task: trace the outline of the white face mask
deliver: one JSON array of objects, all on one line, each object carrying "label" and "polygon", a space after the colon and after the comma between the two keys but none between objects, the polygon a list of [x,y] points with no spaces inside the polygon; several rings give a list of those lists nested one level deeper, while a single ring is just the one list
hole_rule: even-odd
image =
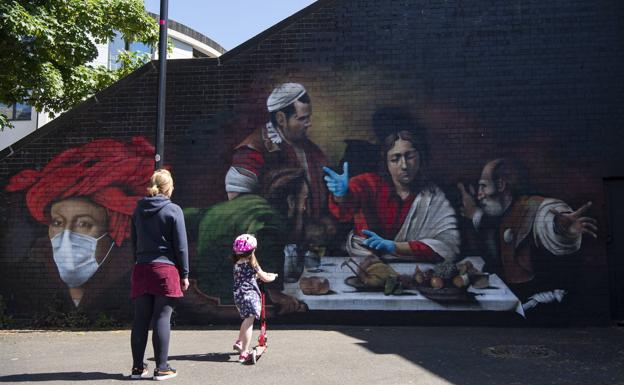
[{"label": "white face mask", "polygon": [[[53,250],[53,257],[56,264],[62,280],[71,288],[79,287],[92,277],[101,264],[98,264],[95,255],[98,240],[104,237],[106,233],[97,238],[81,234],[68,230],[64,231],[51,238],[51,242]],[[112,243],[102,262],[107,258],[114,244]]]}]

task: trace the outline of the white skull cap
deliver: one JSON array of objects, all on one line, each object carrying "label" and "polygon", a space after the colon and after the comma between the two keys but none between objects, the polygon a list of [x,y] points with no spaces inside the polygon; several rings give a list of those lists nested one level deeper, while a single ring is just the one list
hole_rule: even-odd
[{"label": "white skull cap", "polygon": [[302,85],[298,83],[284,83],[275,88],[269,96],[267,100],[267,106],[268,112],[278,111],[288,106],[293,103],[302,96],[306,93],[306,89]]}]

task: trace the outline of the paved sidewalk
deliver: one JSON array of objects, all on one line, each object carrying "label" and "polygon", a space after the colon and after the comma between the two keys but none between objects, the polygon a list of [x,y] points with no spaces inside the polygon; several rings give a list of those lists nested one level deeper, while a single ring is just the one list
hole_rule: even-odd
[{"label": "paved sidewalk", "polygon": [[[172,384],[264,384],[315,385],[384,384],[526,385],[571,384],[594,385],[624,385],[624,327],[554,329],[536,328],[416,327],[358,327],[349,326],[297,328],[278,327],[269,330],[269,350],[256,366],[243,366],[234,361],[238,358],[229,350],[238,332],[232,327],[191,330],[174,329],[170,351],[170,364],[179,370],[178,377],[167,381]],[[131,364],[128,330],[82,332],[43,331],[0,331],[0,383],[23,384],[107,384],[127,381]],[[148,346],[147,355],[150,368],[154,367],[152,348]]]}]

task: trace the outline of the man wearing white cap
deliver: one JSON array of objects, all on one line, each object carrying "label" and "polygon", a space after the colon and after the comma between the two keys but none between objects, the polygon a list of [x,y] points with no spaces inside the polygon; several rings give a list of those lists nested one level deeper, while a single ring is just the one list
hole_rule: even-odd
[{"label": "man wearing white cap", "polygon": [[225,178],[226,191],[230,200],[241,194],[257,192],[257,188],[264,175],[271,169],[287,167],[300,167],[305,170],[310,189],[310,215],[317,218],[325,209],[327,192],[322,178],[323,174],[322,168],[326,163],[325,156],[318,146],[310,141],[307,136],[307,131],[311,126],[311,116],[312,112],[310,98],[303,86],[297,83],[284,83],[275,88],[267,100],[267,109],[270,115],[270,121],[263,127],[257,129],[252,133],[235,148],[233,155],[232,164]]}]

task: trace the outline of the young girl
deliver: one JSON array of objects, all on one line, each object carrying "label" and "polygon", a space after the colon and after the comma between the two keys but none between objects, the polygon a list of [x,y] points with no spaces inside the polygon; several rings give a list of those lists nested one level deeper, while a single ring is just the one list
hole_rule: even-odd
[{"label": "young girl", "polygon": [[236,238],[233,244],[233,251],[232,258],[234,262],[233,275],[234,286],[233,289],[234,301],[242,320],[238,339],[234,344],[233,349],[240,353],[239,358],[239,362],[244,363],[250,361],[255,363],[255,352],[249,349],[252,336],[254,320],[260,318],[261,308],[261,294],[256,279],[258,278],[264,282],[272,282],[277,278],[277,274],[264,272],[258,263],[255,254],[255,250],[257,246],[257,240],[253,235],[247,234],[242,234]]}]

